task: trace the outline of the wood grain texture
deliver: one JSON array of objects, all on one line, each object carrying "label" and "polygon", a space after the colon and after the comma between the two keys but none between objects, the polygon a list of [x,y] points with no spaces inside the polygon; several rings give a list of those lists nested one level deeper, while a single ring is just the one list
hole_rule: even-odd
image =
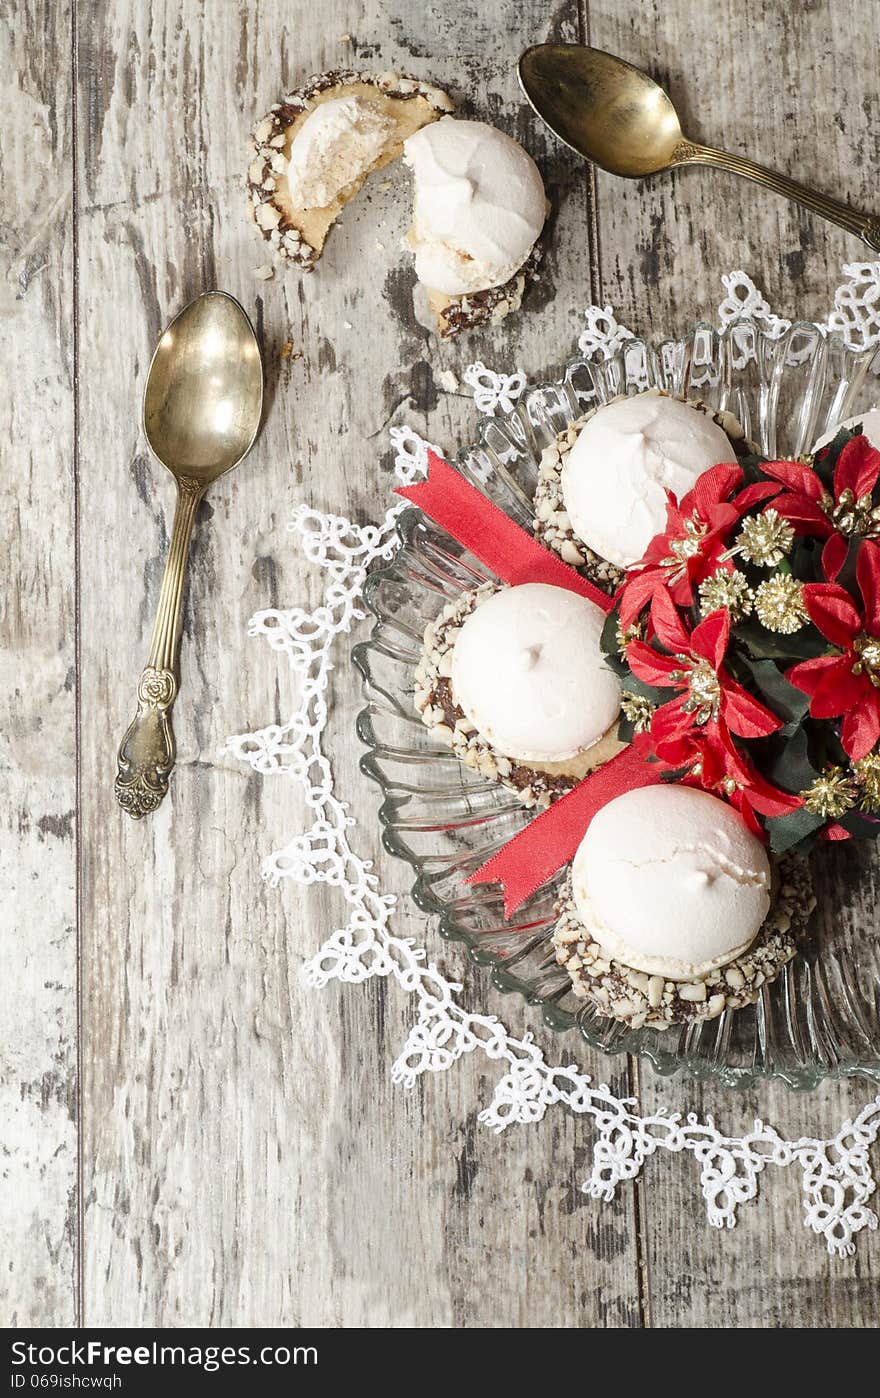
[{"label": "wood grain texture", "polygon": [[4,1260],[0,1275],[0,1320],[5,1324],[70,1323],[75,1311],[77,1134],[76,1129],[75,569],[74,491],[73,316],[70,15],[67,5],[46,6],[35,3],[0,12],[0,130],[0,380],[4,387],[0,412],[3,535],[0,622],[0,759],[5,794],[0,809],[0,1023],[3,1027],[0,1054],[0,1235]]},{"label": "wood grain texture", "polygon": [[[388,490],[387,423],[404,420],[450,446],[473,425],[472,399],[441,394],[436,375],[481,355],[540,367],[570,350],[577,305],[553,288],[589,285],[583,200],[563,198],[573,163],[554,149],[547,167],[563,225],[531,315],[496,335],[440,349],[413,318],[411,273],[397,250],[406,221],[403,172],[347,210],[314,277],[253,278],[267,254],[242,216],[241,179],[248,126],[293,82],[341,62],[405,69],[472,94],[475,108],[525,131],[512,70],[515,56],[534,33],[532,4],[507,5],[503,41],[486,56],[495,21],[435,16],[431,4],[324,7],[321,34],[288,4],[187,6],[153,5],[93,5],[80,29],[80,312],[81,456],[99,465],[82,483],[82,534],[109,542],[82,555],[82,595],[102,599],[82,616],[82,685],[107,722],[83,728],[85,1319],[90,1323],[554,1324],[562,1315],[590,1324],[638,1324],[637,1260],[632,1191],[604,1216],[587,1219],[576,1185],[577,1123],[560,1119],[544,1133],[519,1132],[500,1143],[474,1123],[488,1090],[476,1060],[409,1097],[390,1085],[389,1065],[405,1039],[412,1007],[389,986],[309,995],[296,981],[298,963],[337,923],[342,911],[335,896],[270,890],[258,880],[259,854],[290,837],[303,815],[283,782],[264,783],[215,757],[226,734],[284,713],[272,656],[244,638],[249,613],[276,600],[317,599],[317,581],[290,552],[280,525],[298,499],[369,519]],[[154,819],[133,826],[109,801],[112,743],[128,716],[131,688],[146,648],[165,546],[171,487],[147,460],[136,422],[144,371],[161,325],[184,301],[215,281],[241,298],[264,333],[272,406],[259,447],[243,468],[211,493],[194,545],[175,726],[179,749],[171,796]],[[375,794],[356,777],[355,691],[341,662],[333,741],[343,790],[352,792],[375,845]],[[562,32],[577,35],[576,12],[561,11]],[[573,1246],[571,1207],[584,1219]],[[303,357],[278,357],[288,339]]]},{"label": "wood grain texture", "polygon": [[[10,1318],[63,1324],[74,1315],[77,1248],[83,1265],[80,1318],[90,1325],[707,1326],[876,1323],[880,1243],[862,1233],[856,1262],[832,1262],[802,1226],[796,1182],[769,1175],[732,1236],[703,1227],[694,1163],[659,1158],[609,1207],[580,1193],[592,1137],[587,1124],[554,1109],[542,1125],[494,1136],[475,1122],[493,1082],[477,1056],[405,1094],[389,1076],[413,1009],[392,983],[306,992],[297,968],[341,919],[332,890],[271,889],[259,879],[259,856],[287,841],[305,815],[285,780],[261,780],[220,754],[226,736],[291,712],[289,679],[262,643],[245,639],[247,617],[267,605],[319,601],[319,579],[292,549],[283,525],[299,500],[366,520],[380,512],[391,480],[386,427],[403,421],[450,449],[474,431],[471,395],[444,392],[439,375],[477,359],[543,376],[572,351],[586,302],[608,300],[634,327],[678,330],[719,301],[719,271],[741,263],[781,309],[823,313],[843,259],[863,256],[855,242],[720,174],[690,172],[643,187],[597,178],[537,127],[517,94],[513,61],[527,42],[591,38],[667,78],[695,137],[717,140],[870,205],[878,117],[871,64],[880,20],[871,6],[831,17],[831,4],[669,0],[515,0],[439,8],[425,0],[331,0],[317,25],[306,0],[94,0],[71,17],[35,4],[20,37],[3,34],[19,82],[0,96],[4,125],[26,144],[48,130],[51,161],[0,156],[4,257],[18,282],[3,284],[4,362],[33,392],[9,405],[0,438],[28,468],[28,492],[8,497],[19,513],[6,607],[15,676],[43,701],[28,728],[15,698],[3,726],[14,856],[0,866],[21,911],[0,1009],[25,1004],[29,1030],[7,1062],[2,1097],[15,1151],[3,1157],[14,1203],[4,1221],[17,1265],[0,1284]],[[254,279],[267,254],[242,216],[246,132],[256,117],[304,75],[342,64],[412,72],[448,86],[466,114],[491,117],[522,138],[540,162],[555,209],[550,255],[525,313],[492,331],[441,346],[416,321],[411,271],[398,249],[408,204],[404,171],[372,183],[334,231],[316,274]],[[173,793],[153,818],[133,824],[113,804],[114,756],[147,648],[164,560],[174,488],[148,456],[138,423],[144,376],[160,328],[189,298],[213,284],[233,292],[252,314],[265,346],[270,408],[259,445],[242,469],[213,489],[198,521],[185,615]],[[681,1099],[737,1131],[759,1114],[788,1130],[831,1129],[869,1094],[856,1084],[798,1098],[768,1087],[742,1098],[709,1086],[682,1089],[597,1054],[582,1064],[621,1091],[638,1084],[646,1107]],[[330,738],[340,786],[378,858],[374,791],[357,775],[356,686],[339,660]],[[518,1001],[502,998],[405,902],[405,926],[467,980],[466,998],[536,1032],[553,1055],[565,1050]],[[76,1230],[74,809],[80,829],[82,1230]],[[71,83],[76,71],[76,218],[45,219],[71,186]],[[76,530],[72,478],[74,317],[80,472]],[[80,804],[75,808],[75,684],[81,693]],[[383,856],[384,885],[405,892],[408,872]],[[75,585],[81,600],[76,662],[73,637]]]}]

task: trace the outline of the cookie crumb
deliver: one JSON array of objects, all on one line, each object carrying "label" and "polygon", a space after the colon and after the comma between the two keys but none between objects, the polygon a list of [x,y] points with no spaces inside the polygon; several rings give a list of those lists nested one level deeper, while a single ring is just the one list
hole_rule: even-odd
[{"label": "cookie crumb", "polygon": [[253,274],[258,280],[266,281],[274,277],[274,267],[272,263],[265,263],[255,269]]},{"label": "cookie crumb", "polygon": [[442,389],[448,393],[455,393],[459,391],[460,387],[460,383],[454,372],[450,369],[446,369],[437,374],[437,382]]}]

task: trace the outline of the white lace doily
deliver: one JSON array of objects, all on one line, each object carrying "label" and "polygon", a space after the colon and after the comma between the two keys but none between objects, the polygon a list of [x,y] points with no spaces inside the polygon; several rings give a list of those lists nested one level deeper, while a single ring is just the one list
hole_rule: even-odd
[{"label": "white lace doily", "polygon": [[[733,1228],[738,1206],[757,1197],[759,1177],[767,1167],[797,1165],[802,1173],[805,1225],[824,1239],[831,1254],[851,1255],[856,1234],[879,1223],[868,1202],[876,1189],[868,1153],[880,1133],[880,1095],[830,1137],[789,1139],[759,1119],[740,1137],[723,1133],[713,1119],[666,1109],[642,1117],[634,1100],[619,1097],[571,1064],[549,1062],[530,1032],[516,1036],[495,1016],[469,1012],[459,1000],[463,985],[448,979],[422,946],[392,929],[398,899],[382,892],[378,875],[353,845],[355,823],[335,789],[332,764],[323,747],[333,644],[366,615],[359,602],[367,570],[377,560],[389,561],[396,547],[395,522],[405,502],[389,507],[380,523],[364,525],[299,506],[290,525],[309,562],[325,574],[323,602],[311,612],[297,607],[260,611],[250,620],[250,635],[265,637],[273,649],[286,655],[298,683],[298,703],[288,722],[230,738],[227,750],[260,773],[294,779],[303,791],[313,824],[263,860],[263,876],[276,886],[288,878],[304,885],[322,882],[338,890],[348,918],[307,961],[302,972],[307,984],[318,989],[333,980],[358,984],[376,976],[392,977],[417,1003],[417,1020],[391,1069],[393,1080],[411,1088],[423,1073],[447,1071],[464,1054],[480,1052],[500,1066],[492,1100],[478,1119],[499,1132],[514,1124],[540,1122],[549,1107],[560,1104],[590,1120],[594,1133],[591,1171],[581,1188],[596,1199],[611,1200],[619,1183],[637,1177],[646,1159],[658,1150],[687,1153],[696,1158],[710,1225]],[[880,341],[880,262],[844,265],[847,282],[838,289],[827,323],[859,349]],[[721,278],[726,292],[718,311],[722,327],[745,313],[763,322],[772,335],[783,333],[790,323],[774,315],[748,275],[738,270]],[[526,384],[522,373],[500,374],[477,362],[464,373],[480,412],[508,412]],[[582,353],[614,353],[633,333],[617,323],[611,307],[589,307],[579,345]],[[390,429],[397,480],[408,484],[425,472],[428,443],[408,427]]]}]

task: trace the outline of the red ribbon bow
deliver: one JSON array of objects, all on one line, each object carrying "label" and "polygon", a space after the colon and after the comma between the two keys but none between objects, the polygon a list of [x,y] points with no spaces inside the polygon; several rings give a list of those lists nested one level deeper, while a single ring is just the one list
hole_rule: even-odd
[{"label": "red ribbon bow", "polygon": [[[509,586],[537,583],[566,588],[587,598],[608,614],[613,608],[613,600],[535,540],[445,461],[429,450],[427,479],[414,486],[397,489],[397,493],[417,506]],[[658,783],[661,779],[659,767],[647,761],[631,746],[579,782],[577,786],[543,812],[466,880],[474,884],[497,882],[504,886],[505,917],[509,919],[525,900],[572,859],[593,817],[605,804],[627,791]]]}]

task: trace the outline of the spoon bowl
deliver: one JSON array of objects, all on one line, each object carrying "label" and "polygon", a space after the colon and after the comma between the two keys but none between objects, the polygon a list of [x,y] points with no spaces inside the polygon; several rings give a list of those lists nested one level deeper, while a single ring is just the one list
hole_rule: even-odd
[{"label": "spoon bowl", "polygon": [[185,475],[207,484],[237,465],[250,449],[258,431],[262,409],[263,377],[259,349],[252,326],[239,303],[225,292],[214,291],[202,295],[185,307],[163,332],[153,356],[145,389],[143,411],[145,436],[154,455],[175,476]]},{"label": "spoon bowl", "polygon": [[665,90],[646,73],[614,55],[585,45],[543,44],[526,49],[517,65],[521,87],[532,108],[561,141],[603,170],[625,178],[640,178],[683,165],[708,165],[734,173],[773,190],[861,238],[874,251],[880,250],[880,220],[764,167],[747,158],[695,142],[684,135],[676,109]]},{"label": "spoon bowl", "polygon": [[526,49],[519,61],[519,81],[529,102],[559,139],[602,169],[624,178],[639,178],[664,170],[672,163],[676,146],[684,139],[679,119],[669,96],[646,72],[604,51],[580,45],[544,44]]},{"label": "spoon bowl", "polygon": [[250,321],[237,301],[225,292],[211,291],[191,302],[166,328],[154,353],[147,379],[143,409],[145,436],[154,455],[177,480],[177,499],[173,528],[148,660],[137,687],[138,710],[119,747],[115,792],[118,803],[136,819],[157,808],[167,791],[176,752],[170,714],[178,689],[177,661],[185,566],[197,508],[209,484],[238,464],[249,451],[260,427],[263,397],[263,371],[259,347]]}]

